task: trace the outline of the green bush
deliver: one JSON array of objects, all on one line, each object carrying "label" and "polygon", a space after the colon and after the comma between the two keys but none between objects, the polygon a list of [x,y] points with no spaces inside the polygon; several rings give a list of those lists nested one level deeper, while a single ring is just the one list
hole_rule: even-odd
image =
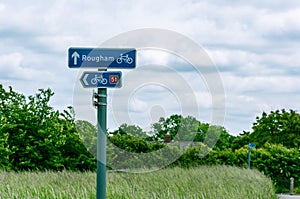
[{"label": "green bush", "polygon": [[300,182],[299,184],[300,176],[300,150],[295,148],[289,149],[281,145],[273,145],[266,143],[263,148],[253,150],[251,158],[253,166],[254,167],[263,172],[268,176],[270,176],[276,186],[278,192],[288,192],[289,189],[290,179],[292,176],[295,180],[295,187],[300,187]]},{"label": "green bush", "polygon": [[[112,169],[131,169],[149,167],[149,166],[153,167],[155,166],[159,167],[164,163],[163,155],[164,149],[166,145],[162,143],[156,142],[149,142],[142,138],[126,134],[116,134],[112,136],[108,136],[107,153],[107,165]],[[175,152],[175,150],[171,150],[168,152]]]},{"label": "green bush", "polygon": [[56,111],[49,105],[50,98],[55,94],[49,89],[46,90],[40,89],[38,93],[27,98],[23,95],[15,92],[10,87],[8,92],[0,84],[0,161],[2,169],[10,170],[60,170],[64,169],[75,170],[94,170],[96,165],[95,159],[87,150],[81,141],[76,130],[71,108],[62,112]]},{"label": "green bush", "polygon": [[[288,192],[289,188],[290,178],[294,177],[295,187],[300,187],[300,149],[288,149],[281,145],[265,144],[264,148],[252,149],[251,152],[251,169],[256,169],[263,173],[271,178],[273,182],[276,187],[277,192]],[[187,168],[196,166],[201,165],[225,165],[236,166],[244,168],[248,168],[248,146],[245,146],[239,149],[234,151],[230,149],[218,150],[210,150],[208,154],[204,158],[201,154],[205,150],[205,146],[199,145],[200,146],[191,147],[187,149],[186,153],[183,154],[173,165]]]}]

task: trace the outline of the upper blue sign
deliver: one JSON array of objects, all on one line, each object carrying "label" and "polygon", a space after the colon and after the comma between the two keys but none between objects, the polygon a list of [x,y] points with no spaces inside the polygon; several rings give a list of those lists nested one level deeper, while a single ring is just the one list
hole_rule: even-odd
[{"label": "upper blue sign", "polygon": [[136,67],[136,49],[130,48],[132,49],[126,48],[117,48],[113,49],[109,48],[77,48],[73,47],[68,49],[68,64],[69,68],[83,68],[81,67],[90,68],[114,68],[131,69]]}]

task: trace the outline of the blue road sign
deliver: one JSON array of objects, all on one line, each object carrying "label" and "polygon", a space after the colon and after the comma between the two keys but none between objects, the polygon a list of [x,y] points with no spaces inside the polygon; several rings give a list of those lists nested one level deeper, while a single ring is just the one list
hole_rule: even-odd
[{"label": "blue road sign", "polygon": [[83,72],[83,73],[80,79],[81,83],[82,83],[83,87],[88,88],[120,88],[122,84],[121,83],[121,78],[122,74],[123,73],[114,71],[112,72],[104,71],[106,72]]},{"label": "blue road sign", "polygon": [[108,48],[80,48],[72,47],[68,49],[68,64],[69,68],[110,68],[131,69],[136,67],[136,49],[132,48],[114,48],[116,49]]},{"label": "blue road sign", "polygon": [[250,142],[249,147],[251,148],[255,148],[256,146],[256,144],[251,144]]}]

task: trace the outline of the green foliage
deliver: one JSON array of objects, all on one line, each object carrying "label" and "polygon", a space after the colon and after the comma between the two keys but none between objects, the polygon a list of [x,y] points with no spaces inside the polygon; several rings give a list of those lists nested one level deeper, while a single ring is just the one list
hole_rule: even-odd
[{"label": "green foliage", "polygon": [[189,168],[197,166],[206,164],[208,162],[203,158],[206,157],[208,155],[211,150],[208,146],[202,143],[197,144],[199,145],[193,147],[189,147],[180,157],[180,158],[175,161],[172,165],[173,166],[178,166],[186,168]]},{"label": "green foliage", "polygon": [[238,136],[233,138],[232,145],[231,149],[232,148],[234,150],[239,149],[250,143],[251,143],[250,138],[250,132],[246,132],[244,131],[243,133]]},{"label": "green foliage", "polygon": [[116,146],[128,152],[139,153],[144,153],[151,152],[152,150],[152,145],[148,142],[141,138],[132,136],[132,135],[125,134],[121,135],[119,134],[114,136],[108,137],[111,142]]},{"label": "green foliage", "polygon": [[275,144],[281,144],[289,148],[300,147],[300,114],[293,110],[291,110],[288,112],[284,109],[280,110],[282,111],[276,110],[277,111],[272,111],[268,114],[263,112],[261,117],[257,117],[255,122],[252,127],[253,131],[250,136],[252,142],[256,143],[258,147],[262,146],[267,142]]},{"label": "green foliage", "polygon": [[153,124],[152,127],[154,129],[155,133],[155,138],[164,140],[166,134],[169,133],[170,135],[173,140],[179,130],[183,117],[179,115],[173,115],[166,119],[161,117],[158,122]]},{"label": "green foliage", "polygon": [[[279,192],[287,191],[290,177],[294,177],[296,186],[300,187],[300,115],[291,109],[288,113],[284,109],[261,114],[253,125],[253,132],[246,132],[236,137],[231,136],[224,127],[203,123],[191,116],[185,117],[178,115],[173,115],[167,118],[162,118],[152,125],[153,130],[152,138],[138,126],[123,124],[115,131],[108,134],[107,157],[108,164],[120,168],[144,168],[148,166],[160,168],[167,165],[187,168],[196,167],[200,165],[227,165],[247,168],[248,143],[257,143],[257,148],[251,150],[251,168],[255,168],[271,178]],[[9,170],[61,170],[65,169],[72,170],[95,170],[96,162],[92,154],[96,155],[96,127],[86,121],[74,121],[74,115],[71,107],[62,112],[56,111],[48,104],[54,93],[49,89],[40,89],[35,95],[27,97],[14,91],[10,86],[7,92],[0,84],[0,169]],[[164,139],[167,133],[171,135],[173,142],[169,144],[157,142]],[[195,146],[184,149],[179,145],[187,141],[194,141]]]},{"label": "green foliage", "polygon": [[[115,131],[110,133],[108,138],[111,143],[109,143],[107,148],[108,164],[113,165],[118,168],[134,168],[151,166],[156,165],[162,165],[166,166],[172,164],[186,167],[190,167],[192,160],[199,156],[205,156],[211,148],[221,150],[230,147],[234,138],[229,134],[224,127],[206,124],[200,122],[191,116],[185,117],[178,115],[173,115],[168,118],[160,118],[160,120],[152,125],[153,129],[153,139],[149,139],[149,136],[140,127],[132,125],[123,124]],[[179,147],[188,141],[197,141],[193,145],[197,144],[201,148],[192,148],[185,151],[185,147]],[[167,145],[157,142],[157,140],[163,140],[167,133],[173,136],[173,141]],[[198,165],[197,161],[193,161],[193,165]],[[178,162],[172,162],[179,158]],[[153,163],[155,158],[157,163]]]},{"label": "green foliage", "polygon": [[216,150],[214,150],[209,153],[205,160],[205,164],[214,165],[224,165],[237,166],[245,168],[247,167],[247,150],[242,148],[238,150],[237,149],[234,153],[231,149],[220,150],[222,151]]},{"label": "green foliage", "polygon": [[184,117],[179,115],[172,115],[167,118],[160,118],[158,122],[153,124],[152,127],[154,131],[154,140],[162,139],[163,141],[167,133],[171,134],[171,139],[175,141],[186,141],[203,142],[210,147],[213,148],[223,149],[231,146],[234,137],[229,134],[224,127],[214,125],[210,125],[206,123],[202,123],[195,118],[191,116]]},{"label": "green foliage", "polygon": [[89,122],[84,120],[77,120],[76,122],[75,120],[76,128],[77,130],[81,140],[82,140],[84,144],[90,153],[94,155],[94,157],[96,157],[97,147],[97,131],[96,127]]},{"label": "green foliage", "polygon": [[[300,150],[295,148],[289,149],[281,145],[275,145],[266,143],[263,148],[251,149],[251,168],[256,169],[263,173],[272,179],[276,187],[277,192],[288,192],[290,179],[292,176],[295,180],[295,187],[300,187]],[[202,143],[201,145],[196,146],[188,148],[186,152],[175,162],[171,166],[179,166],[187,168],[194,167],[200,165],[227,165],[240,167],[247,168],[248,164],[247,162],[248,158],[248,145],[234,151],[230,148],[221,150],[212,150]]]},{"label": "green foliage", "polygon": [[24,95],[14,92],[10,86],[9,91],[7,91],[0,84],[0,95],[1,99],[0,104],[0,150],[3,152],[0,157],[0,161],[5,169],[22,170],[33,170],[37,169],[42,170],[48,169],[52,170],[71,169],[86,170],[95,168],[95,162],[82,143],[76,131],[71,108],[62,112],[56,111],[48,105],[51,97],[55,94],[49,89],[44,90],[40,89],[36,95],[26,98]]},{"label": "green foliage", "polygon": [[114,135],[128,135],[141,138],[146,138],[148,137],[147,133],[142,130],[139,126],[134,125],[122,124],[117,130],[109,134]]},{"label": "green foliage", "polygon": [[151,152],[159,150],[166,146],[165,144],[156,142],[150,142],[145,140],[145,139],[126,134],[116,134],[108,137],[107,154],[107,160],[108,166],[110,166],[114,169],[140,168],[142,168],[149,166],[153,166],[154,159],[159,162],[160,158],[159,155],[151,154]]},{"label": "green foliage", "polygon": [[234,139],[234,137],[228,133],[224,127],[213,125],[211,125],[205,133],[206,137],[205,138],[204,143],[211,148],[220,150],[228,148],[231,148],[232,143]]},{"label": "green foliage", "polygon": [[[154,137],[156,140],[160,139],[164,140],[166,134],[168,133],[171,135],[171,139],[177,141],[190,141],[194,140],[198,133],[200,134],[203,133],[198,131],[199,123],[201,123],[194,118],[195,117],[189,116],[185,118],[183,116],[174,114],[165,119],[166,118],[160,118],[158,122],[153,124],[152,127],[154,130]],[[201,139],[201,136],[198,135],[197,139]]]},{"label": "green foliage", "polygon": [[288,191],[291,176],[295,179],[295,188],[300,186],[299,179],[300,181],[300,150],[293,148],[289,149],[281,145],[275,145],[266,143],[263,148],[255,149],[252,152],[251,159],[253,167],[254,167],[263,172],[268,176],[271,177],[277,188],[277,192],[283,192]]}]

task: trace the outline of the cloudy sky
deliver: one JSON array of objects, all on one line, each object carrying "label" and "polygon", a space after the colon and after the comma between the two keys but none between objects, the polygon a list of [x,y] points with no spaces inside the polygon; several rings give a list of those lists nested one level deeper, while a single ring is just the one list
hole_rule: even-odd
[{"label": "cloudy sky", "polygon": [[[79,100],[81,95],[87,95],[86,111],[95,111],[91,106],[91,89],[80,89],[78,81],[82,71],[67,68],[67,49],[72,46],[97,47],[116,36],[133,30],[148,28],[166,29],[185,36],[205,50],[218,72],[224,90],[225,108],[226,112],[223,125],[232,134],[236,135],[244,130],[249,131],[256,117],[264,111],[268,112],[272,110],[285,108],[300,111],[300,4],[299,0],[279,1],[228,1],[220,0],[198,1],[193,0],[139,1],[78,0],[70,1],[63,0],[51,1],[0,1],[0,83],[26,95],[32,95],[40,88],[51,88],[55,93],[50,105],[61,110],[72,104],[79,117],[83,102]],[[135,70],[123,72],[123,87],[109,92],[109,115],[108,128],[112,129],[124,122],[147,127],[161,116],[168,116],[173,113],[185,113],[195,115],[200,121],[211,122],[214,95],[204,77],[179,56],[160,49],[140,49],[138,53],[138,65]],[[125,111],[130,120],[121,116]],[[139,40],[148,38],[135,38]]]}]

